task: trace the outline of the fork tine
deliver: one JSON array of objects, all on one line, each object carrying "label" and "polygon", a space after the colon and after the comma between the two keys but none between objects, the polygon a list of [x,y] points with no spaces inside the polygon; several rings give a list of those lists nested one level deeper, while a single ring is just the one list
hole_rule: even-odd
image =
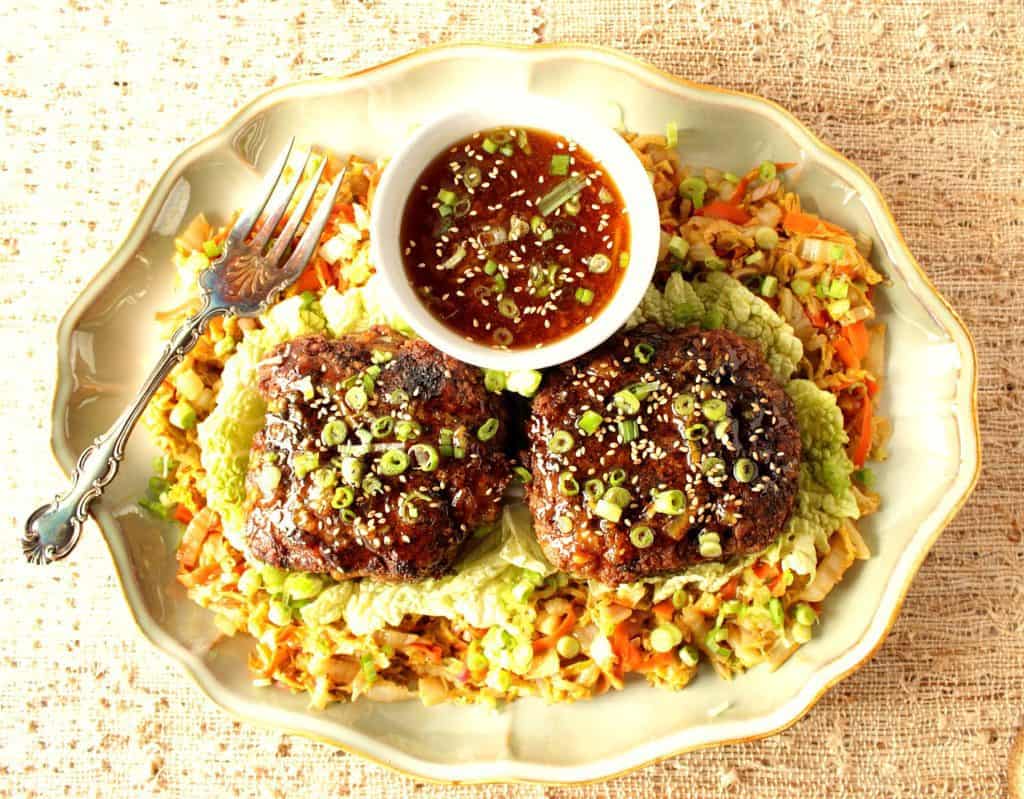
[{"label": "fork tine", "polygon": [[333,207],[334,202],[347,169],[343,168],[339,173],[323,198],[307,228],[288,260],[282,268],[282,272],[287,275],[289,280],[298,277],[308,263],[315,251],[319,243],[319,239],[326,225]]},{"label": "fork tine", "polygon": [[305,154],[301,168],[296,171],[293,178],[284,189],[276,192],[279,198],[275,200],[272,194],[265,209],[266,217],[260,228],[253,236],[251,246],[258,251],[262,251],[268,241],[273,234],[286,210],[304,174],[312,152],[310,151]]},{"label": "fork tine", "polygon": [[310,180],[302,196],[297,203],[284,227],[267,256],[269,263],[276,265],[281,261],[285,251],[291,243],[297,229],[304,218],[314,196],[327,163],[327,158],[323,156],[315,174]]},{"label": "fork tine", "polygon": [[268,171],[261,184],[260,199],[241,214],[227,237],[225,249],[230,249],[243,242],[248,235],[270,198],[279,180],[292,151],[296,138],[291,137],[282,152]]}]

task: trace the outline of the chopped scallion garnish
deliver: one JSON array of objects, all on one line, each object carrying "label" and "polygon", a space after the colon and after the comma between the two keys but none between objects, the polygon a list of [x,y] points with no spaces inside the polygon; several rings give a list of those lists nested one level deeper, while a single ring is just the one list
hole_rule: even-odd
[{"label": "chopped scallion garnish", "polygon": [[586,184],[586,179],[580,176],[572,176],[558,184],[549,192],[541,198],[537,205],[537,209],[542,216],[547,216],[568,200],[580,193]]},{"label": "chopped scallion garnish", "polygon": [[703,179],[695,177],[685,178],[679,185],[678,192],[680,195],[688,198],[696,209],[703,207],[704,203],[705,194],[708,188],[707,184]]},{"label": "chopped scallion garnish", "polygon": [[639,424],[634,418],[627,420],[619,420],[618,427],[619,437],[622,443],[629,443],[635,440],[639,437]]},{"label": "chopped scallion garnish", "polygon": [[578,494],[580,490],[579,484],[571,472],[564,471],[559,474],[558,481],[558,490],[564,496],[574,496]]},{"label": "chopped scallion garnish", "polygon": [[646,342],[641,342],[634,347],[634,354],[638,362],[642,364],[649,364],[651,361],[655,352],[654,346]]},{"label": "chopped scallion garnish", "polygon": [[589,306],[593,302],[595,295],[591,289],[583,288],[582,287],[577,289],[574,296],[579,303]]},{"label": "chopped scallion garnish", "polygon": [[653,544],[654,538],[654,534],[652,528],[646,525],[636,525],[630,529],[630,540],[633,545],[640,549],[644,549],[648,548]]},{"label": "chopped scallion garnish", "polygon": [[776,165],[773,162],[765,160],[760,164],[758,172],[759,177],[762,181],[767,182],[775,178],[777,173]]},{"label": "chopped scallion garnish", "polygon": [[575,443],[574,438],[570,432],[563,429],[559,429],[554,432],[548,441],[548,447],[550,451],[559,454],[563,454],[571,450]]},{"label": "chopped scallion garnish", "polygon": [[618,523],[622,516],[623,509],[619,506],[607,500],[601,499],[596,504],[594,508],[595,515],[614,523]]},{"label": "chopped scallion garnish", "polygon": [[570,163],[570,156],[567,154],[556,154],[551,157],[549,172],[551,175],[562,176],[567,175]]},{"label": "chopped scallion garnish", "polygon": [[655,512],[667,515],[681,515],[685,509],[686,503],[686,499],[684,493],[680,490],[674,489],[657,492],[653,498]]},{"label": "chopped scallion garnish", "polygon": [[577,428],[585,435],[590,435],[598,430],[603,421],[603,417],[594,411],[588,409],[580,416],[576,423]]},{"label": "chopped scallion garnish", "polygon": [[678,144],[678,124],[674,121],[669,121],[666,126],[666,144],[668,148],[675,148]]},{"label": "chopped scallion garnish", "polygon": [[494,438],[498,431],[500,426],[499,420],[495,417],[491,417],[480,426],[477,432],[478,439],[485,442]]},{"label": "chopped scallion garnish", "polygon": [[718,533],[711,531],[704,530],[699,534],[698,539],[699,551],[702,557],[707,558],[714,558],[721,557],[722,551],[720,540]]},{"label": "chopped scallion garnish", "polygon": [[634,393],[627,389],[623,389],[615,393],[613,397],[613,402],[616,408],[625,415],[634,415],[638,413],[640,409],[640,402]]}]

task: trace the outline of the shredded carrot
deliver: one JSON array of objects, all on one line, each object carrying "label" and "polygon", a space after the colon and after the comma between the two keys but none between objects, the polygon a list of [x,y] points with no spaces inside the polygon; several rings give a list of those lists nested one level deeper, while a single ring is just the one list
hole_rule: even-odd
[{"label": "shredded carrot", "polygon": [[577,615],[574,610],[570,608],[556,629],[550,634],[537,639],[533,641],[533,648],[535,655],[544,652],[554,647],[557,643],[559,639],[571,632],[577,621]]},{"label": "shredded carrot", "polygon": [[762,580],[769,580],[775,578],[779,573],[778,567],[774,565],[761,560],[759,560],[752,566],[752,570],[756,577]]},{"label": "shredded carrot", "polygon": [[352,224],[355,220],[353,205],[349,203],[344,203],[336,205],[334,211],[339,222]]},{"label": "shredded carrot", "polygon": [[868,396],[872,398],[876,396],[880,392],[880,387],[877,381],[867,378],[865,382],[867,389]]},{"label": "shredded carrot", "polygon": [[743,198],[748,187],[754,176],[754,172],[749,173],[741,179],[729,200],[730,204],[738,204]]},{"label": "shredded carrot", "polygon": [[623,673],[635,670],[643,659],[643,655],[639,648],[631,642],[631,636],[632,626],[628,619],[618,624],[611,638],[611,647],[618,660],[620,671]]},{"label": "shredded carrot", "polygon": [[440,664],[442,659],[442,650],[440,646],[435,644],[430,644],[422,642],[415,642],[408,645],[410,649],[414,649],[424,655],[434,664]]},{"label": "shredded carrot", "polygon": [[846,234],[845,230],[838,226],[824,220],[817,216],[803,212],[790,211],[783,217],[783,227],[787,232],[813,235],[828,232]]},{"label": "shredded carrot", "polygon": [[872,435],[872,423],[873,409],[871,400],[865,395],[860,413],[855,422],[857,426],[856,438],[849,456],[857,468],[861,468],[866,461],[870,450]]},{"label": "shredded carrot", "polygon": [[713,200],[703,207],[694,212],[694,215],[702,215],[710,218],[721,219],[732,222],[739,225],[743,225],[751,219],[750,215],[747,212],[737,205],[720,200]]},{"label": "shredded carrot", "polygon": [[636,665],[635,670],[639,672],[646,672],[670,666],[678,662],[675,651],[650,654],[643,658],[641,662]]},{"label": "shredded carrot", "polygon": [[739,575],[736,575],[725,584],[719,592],[719,597],[725,600],[731,600],[735,598],[739,583]]},{"label": "shredded carrot", "polygon": [[327,285],[327,280],[322,271],[323,262],[318,258],[314,258],[312,263],[306,268],[294,285],[300,292],[309,291],[316,291],[321,289]]},{"label": "shredded carrot", "polygon": [[805,307],[805,313],[812,325],[816,328],[820,329],[825,328],[828,324],[828,319],[824,311],[820,309],[813,311],[810,310]]},{"label": "shredded carrot", "polygon": [[189,509],[184,505],[179,503],[177,504],[173,513],[173,518],[183,524],[187,524],[192,520],[193,515]]},{"label": "shredded carrot", "polygon": [[669,598],[653,606],[654,613],[660,618],[666,620],[671,619],[675,611],[675,607],[671,598]]}]

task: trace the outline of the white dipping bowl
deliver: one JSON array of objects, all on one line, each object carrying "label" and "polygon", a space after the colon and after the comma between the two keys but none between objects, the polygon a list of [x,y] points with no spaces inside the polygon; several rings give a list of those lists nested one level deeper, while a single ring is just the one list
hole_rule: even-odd
[{"label": "white dipping bowl", "polygon": [[[371,221],[372,262],[393,298],[398,312],[419,335],[438,349],[458,359],[485,368],[504,370],[540,369],[569,361],[592,349],[619,330],[639,304],[654,274],[660,239],[659,215],[651,181],[636,155],[619,134],[578,107],[528,95],[501,98],[500,103],[478,105],[445,113],[426,122],[393,154],[375,191]],[[408,279],[403,262],[401,224],[406,203],[424,169],[449,146],[477,132],[505,126],[534,128],[557,134],[577,143],[603,168],[620,191],[630,229],[630,260],[615,294],[591,322],[569,335],[538,348],[504,349],[470,341],[438,320],[421,300]]]}]

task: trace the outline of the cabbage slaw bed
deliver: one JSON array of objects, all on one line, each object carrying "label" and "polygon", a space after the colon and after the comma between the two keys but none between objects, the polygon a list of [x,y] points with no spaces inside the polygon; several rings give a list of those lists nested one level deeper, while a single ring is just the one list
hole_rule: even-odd
[{"label": "cabbage slaw bed", "polygon": [[[878,508],[865,460],[882,456],[887,423],[872,412],[880,383],[884,328],[866,325],[875,317],[870,295],[881,278],[868,263],[865,243],[801,210],[798,198],[784,189],[778,164],[764,163],[741,178],[711,169],[697,175],[681,164],[670,137],[626,135],[653,178],[664,228],[659,274],[628,326],[651,321],[670,329],[690,325],[725,327],[760,343],[773,371],[795,403],[804,451],[798,503],[784,534],[764,552],[725,563],[705,563],[677,575],[616,587],[571,579],[546,563],[533,536],[529,513],[513,493],[496,528],[479,531],[451,576],[397,586],[368,579],[336,583],[325,576],[287,572],[246,560],[244,536],[244,481],[250,440],[263,423],[262,401],[255,390],[255,369],[264,354],[281,341],[315,331],[334,337],[380,323],[411,334],[380,300],[368,254],[368,210],[380,165],[354,159],[318,255],[289,295],[258,320],[223,320],[213,325],[187,361],[165,382],[146,414],[147,423],[164,453],[145,505],[186,525],[179,552],[179,578],[195,601],[211,610],[225,635],[248,632],[256,641],[249,663],[256,681],[308,692],[315,707],[364,695],[383,701],[418,695],[427,705],[446,700],[492,703],[530,694],[564,702],[620,688],[631,671],[670,688],[685,687],[704,658],[725,678],[763,662],[775,668],[812,635],[822,600],[854,561],[869,554],[852,520]],[[217,253],[224,234],[199,217],[178,240],[177,266],[185,301],[165,317],[173,322],[195,302],[196,276]],[[489,373],[488,388],[533,394],[541,375]],[[325,180],[341,166],[332,158]]]}]

